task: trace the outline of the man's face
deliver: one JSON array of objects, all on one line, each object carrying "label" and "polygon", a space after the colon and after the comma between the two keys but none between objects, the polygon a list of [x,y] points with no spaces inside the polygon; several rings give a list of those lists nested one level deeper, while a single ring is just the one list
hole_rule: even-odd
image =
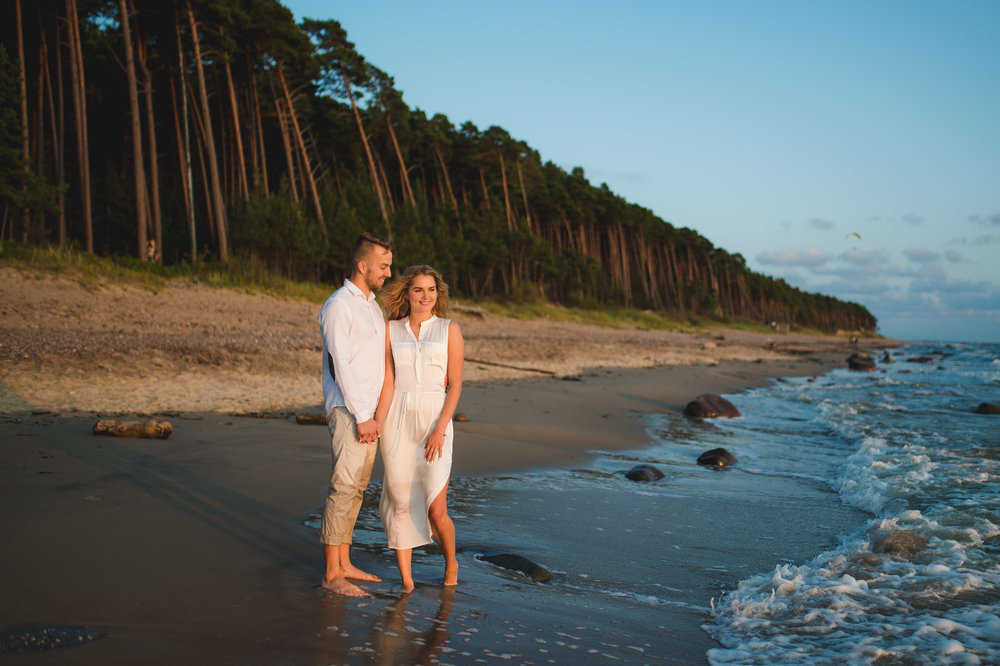
[{"label": "man's face", "polygon": [[392,252],[380,246],[374,246],[369,255],[368,259],[365,263],[366,267],[364,277],[367,287],[373,291],[377,291],[381,290],[385,280],[391,276]]}]

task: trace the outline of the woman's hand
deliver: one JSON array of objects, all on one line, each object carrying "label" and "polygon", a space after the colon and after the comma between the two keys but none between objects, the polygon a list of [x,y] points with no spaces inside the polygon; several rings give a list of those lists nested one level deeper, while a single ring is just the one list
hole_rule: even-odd
[{"label": "woman's hand", "polygon": [[428,438],[425,444],[425,458],[426,462],[431,463],[440,458],[442,454],[445,441],[445,435],[435,426]]}]

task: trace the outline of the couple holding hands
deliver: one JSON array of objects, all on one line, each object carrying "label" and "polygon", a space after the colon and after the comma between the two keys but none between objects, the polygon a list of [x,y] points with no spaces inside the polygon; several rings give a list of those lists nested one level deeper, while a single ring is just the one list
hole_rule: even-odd
[{"label": "couple holding hands", "polygon": [[366,596],[366,592],[348,579],[379,583],[380,579],[353,566],[348,555],[354,527],[369,480],[377,449],[381,448],[385,474],[379,510],[390,548],[395,550],[404,593],[414,590],[411,564],[412,548],[436,541],[445,557],[444,586],[456,586],[458,575],[454,525],[447,512],[447,493],[452,460],[453,418],[462,389],[464,343],[458,324],[443,317],[447,307],[447,286],[431,266],[412,265],[387,287],[383,299],[388,317],[388,326],[374,295],[391,275],[392,243],[385,238],[365,232],[352,247],[352,274],[324,305],[318,317],[323,341],[323,386],[327,421],[332,440],[333,470],[323,516],[320,540],[324,545],[325,565],[324,588],[345,596]]}]

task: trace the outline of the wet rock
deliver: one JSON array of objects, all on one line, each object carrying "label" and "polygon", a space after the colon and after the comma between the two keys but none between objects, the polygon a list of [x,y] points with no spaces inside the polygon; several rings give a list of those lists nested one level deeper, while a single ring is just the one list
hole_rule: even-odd
[{"label": "wet rock", "polygon": [[887,350],[883,354],[882,361],[883,363],[890,364],[894,362],[894,361],[891,355]]},{"label": "wet rock", "polygon": [[1000,415],[1000,405],[989,403],[983,402],[975,409],[975,413],[981,414],[996,415]]},{"label": "wet rock", "polygon": [[740,411],[729,401],[716,394],[711,394],[707,393],[698,396],[686,405],[684,411],[685,416],[696,418],[737,417],[743,416]]},{"label": "wet rock", "polygon": [[468,415],[464,413],[458,413],[454,415],[453,420],[456,422],[467,422],[469,419]]},{"label": "wet rock", "polygon": [[626,478],[633,481],[644,482],[648,482],[658,480],[664,478],[664,473],[654,466],[646,464],[641,464],[634,467],[625,473]]},{"label": "wet rock", "polygon": [[912,363],[928,363],[939,362],[940,358],[932,356],[919,356],[907,359],[907,362]]},{"label": "wet rock", "polygon": [[524,557],[519,555],[508,553],[492,551],[482,554],[479,559],[490,563],[498,567],[523,574],[535,582],[546,582],[551,579],[552,575],[549,571]]},{"label": "wet rock", "polygon": [[737,459],[734,455],[724,448],[717,448],[706,451],[698,457],[697,462],[700,465],[719,467],[723,467],[732,465],[736,463]]},{"label": "wet rock", "polygon": [[876,370],[876,366],[875,362],[870,355],[864,352],[856,352],[846,359],[849,370],[871,372]]},{"label": "wet rock", "polygon": [[874,535],[872,539],[872,550],[876,552],[906,557],[925,548],[927,544],[927,538],[914,532],[904,530]]}]

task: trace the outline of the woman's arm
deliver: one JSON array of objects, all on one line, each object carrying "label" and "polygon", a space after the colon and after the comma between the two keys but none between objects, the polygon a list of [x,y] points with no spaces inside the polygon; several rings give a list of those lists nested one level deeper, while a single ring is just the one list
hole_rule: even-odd
[{"label": "woman's arm", "polygon": [[389,330],[388,324],[386,328],[385,370],[385,374],[379,399],[374,416],[380,436],[391,403],[394,391],[394,364],[391,349]]},{"label": "woman's arm", "polygon": [[447,383],[447,396],[437,421],[425,445],[425,458],[428,462],[432,462],[441,456],[444,443],[446,429],[453,417],[458,405],[462,390],[462,379],[464,359],[464,340],[461,333],[460,328],[456,322],[451,321],[449,325]]}]

